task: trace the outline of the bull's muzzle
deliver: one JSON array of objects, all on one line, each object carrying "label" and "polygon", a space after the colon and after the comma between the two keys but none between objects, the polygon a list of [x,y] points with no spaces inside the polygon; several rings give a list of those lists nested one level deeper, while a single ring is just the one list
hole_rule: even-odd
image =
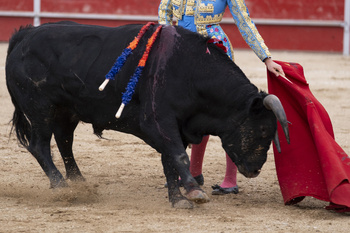
[{"label": "bull's muzzle", "polygon": [[256,169],[252,170],[248,169],[243,165],[237,165],[237,167],[240,173],[244,175],[245,177],[250,178],[254,178],[258,176],[260,174],[261,170],[262,169]]}]

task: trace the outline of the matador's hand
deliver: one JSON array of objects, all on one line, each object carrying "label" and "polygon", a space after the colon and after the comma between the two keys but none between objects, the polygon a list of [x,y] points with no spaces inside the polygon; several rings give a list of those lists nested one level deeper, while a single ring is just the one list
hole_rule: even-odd
[{"label": "matador's hand", "polygon": [[265,65],[266,65],[268,70],[273,73],[277,76],[281,75],[284,76],[285,76],[284,72],[281,66],[273,61],[271,58],[266,58],[264,61]]}]

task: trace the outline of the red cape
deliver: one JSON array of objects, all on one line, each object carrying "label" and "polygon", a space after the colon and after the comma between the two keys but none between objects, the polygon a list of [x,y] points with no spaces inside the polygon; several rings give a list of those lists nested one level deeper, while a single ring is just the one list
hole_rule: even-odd
[{"label": "red cape", "polygon": [[324,108],[311,92],[304,76],[303,68],[300,64],[274,61],[281,65],[286,75],[286,79],[280,76],[278,77],[268,71],[268,89],[270,94],[274,94],[281,100],[289,122],[290,144],[288,145],[284,137],[283,131],[280,125],[278,125],[278,131],[282,152],[279,153],[274,145],[274,150],[276,169],[281,191],[286,205],[295,204],[303,200],[305,196],[311,196],[324,201],[331,202],[331,205],[325,208],[332,209],[339,212],[350,212],[350,158],[335,141],[332,125],[329,116]]}]

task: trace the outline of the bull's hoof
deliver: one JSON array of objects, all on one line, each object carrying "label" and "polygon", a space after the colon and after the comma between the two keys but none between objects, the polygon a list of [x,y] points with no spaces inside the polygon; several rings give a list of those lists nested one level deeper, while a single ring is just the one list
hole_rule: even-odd
[{"label": "bull's hoof", "polygon": [[186,199],[182,199],[174,203],[171,203],[171,207],[179,209],[193,209],[193,205],[192,202]]},{"label": "bull's hoof", "polygon": [[197,203],[206,203],[210,201],[210,199],[206,194],[204,191],[200,190],[193,190],[188,193],[187,193],[186,197],[191,201],[193,201]]}]

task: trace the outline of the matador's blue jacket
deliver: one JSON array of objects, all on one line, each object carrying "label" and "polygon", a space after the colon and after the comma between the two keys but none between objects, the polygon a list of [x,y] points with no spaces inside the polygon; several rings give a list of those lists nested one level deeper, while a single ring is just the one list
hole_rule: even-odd
[{"label": "matador's blue jacket", "polygon": [[248,10],[245,4],[244,0],[161,0],[158,13],[158,20],[160,24],[165,24],[172,25],[173,19],[174,17],[176,24],[206,36],[217,38],[223,41],[225,46],[228,48],[228,55],[233,59],[232,45],[226,35],[223,31],[219,24],[221,21],[226,8],[228,6],[238,28],[244,39],[262,61],[266,58],[271,56],[269,51],[258,31],[255,25],[250,18]]}]

